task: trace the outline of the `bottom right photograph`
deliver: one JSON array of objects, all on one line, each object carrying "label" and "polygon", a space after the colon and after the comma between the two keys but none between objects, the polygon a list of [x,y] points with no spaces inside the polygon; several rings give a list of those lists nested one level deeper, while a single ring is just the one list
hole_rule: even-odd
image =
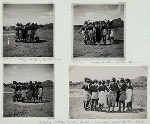
[{"label": "bottom right photograph", "polygon": [[69,113],[70,119],[147,119],[147,84],[148,66],[79,66],[73,65],[69,67]]}]

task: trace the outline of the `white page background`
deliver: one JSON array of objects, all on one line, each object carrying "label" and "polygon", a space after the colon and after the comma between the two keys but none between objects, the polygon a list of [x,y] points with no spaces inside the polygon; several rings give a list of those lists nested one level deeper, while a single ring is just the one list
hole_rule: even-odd
[{"label": "white page background", "polygon": [[[138,124],[142,124],[146,123],[149,124],[150,120],[149,113],[150,109],[149,104],[150,103],[149,98],[149,93],[147,99],[147,119],[141,120],[134,119],[126,120],[128,119],[111,120],[107,119],[91,120],[69,120],[69,65],[87,65],[87,66],[91,65],[95,66],[112,65],[146,65],[150,66],[150,0],[126,0],[128,1],[122,0],[41,0],[12,0],[6,1],[8,0],[1,0],[0,9],[0,23],[1,27],[0,34],[1,39],[0,44],[0,48],[1,52],[0,57],[1,57],[0,62],[0,105],[0,123],[3,124],[50,124],[52,123],[63,124],[88,123],[86,124],[97,123],[101,124],[105,123],[111,124],[115,123],[120,124],[128,123],[129,124],[135,123]],[[126,46],[126,60],[122,62],[114,61],[109,60],[109,63],[100,59],[95,60],[91,61],[72,61],[72,34],[72,13],[71,11],[72,3],[93,4],[112,4],[125,1],[126,5],[126,11],[125,15],[126,25],[126,29],[125,33],[126,35],[125,40]],[[43,3],[54,3],[54,18],[55,16],[54,25],[54,52],[55,56],[51,59],[47,58],[4,58],[2,53],[3,49],[3,42],[2,37],[3,39],[2,26],[2,3],[34,3],[38,4]],[[13,64],[13,63],[24,64],[35,64],[39,63],[41,64],[54,63],[55,69],[55,97],[54,113],[55,119],[46,118],[40,117],[39,118],[35,117],[23,118],[19,117],[15,117],[3,118],[3,79],[2,81],[3,75],[3,69],[2,71],[3,64],[8,63]],[[149,69],[148,72],[148,76],[147,89],[148,93],[150,89],[149,82],[150,84],[149,75]]]}]

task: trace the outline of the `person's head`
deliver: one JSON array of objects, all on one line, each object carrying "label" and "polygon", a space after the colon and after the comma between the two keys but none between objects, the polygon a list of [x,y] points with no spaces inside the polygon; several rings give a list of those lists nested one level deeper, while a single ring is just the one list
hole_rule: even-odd
[{"label": "person's head", "polygon": [[103,84],[102,83],[101,79],[99,82],[99,85]]},{"label": "person's head", "polygon": [[127,78],[126,80],[125,78],[125,82],[127,85],[131,85],[131,80]]},{"label": "person's head", "polygon": [[105,80],[102,80],[102,85],[106,84],[105,83]]},{"label": "person's head", "polygon": [[125,83],[124,78],[120,78],[120,83],[122,83],[120,84]]},{"label": "person's head", "polygon": [[117,80],[113,77],[111,81],[113,83],[117,82],[115,81]]}]

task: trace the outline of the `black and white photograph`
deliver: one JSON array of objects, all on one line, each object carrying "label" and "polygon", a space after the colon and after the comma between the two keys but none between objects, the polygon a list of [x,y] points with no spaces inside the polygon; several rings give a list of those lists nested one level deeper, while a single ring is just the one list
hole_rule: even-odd
[{"label": "black and white photograph", "polygon": [[70,66],[69,77],[69,113],[70,119],[147,119],[147,83],[148,67],[146,66]]},{"label": "black and white photograph", "polygon": [[54,25],[53,27],[54,19],[54,5],[52,4],[3,4],[3,57],[54,57],[54,53],[53,44],[54,46],[53,37],[53,31]]},{"label": "black and white photograph", "polygon": [[45,117],[54,118],[54,65],[52,64],[4,64],[3,71],[3,99],[3,117]]},{"label": "black and white photograph", "polygon": [[125,11],[125,5],[123,4],[107,4],[101,5],[81,4],[73,4],[72,10],[73,16],[73,58],[119,58],[124,59],[125,55],[125,43],[124,39],[125,19],[124,15]]}]

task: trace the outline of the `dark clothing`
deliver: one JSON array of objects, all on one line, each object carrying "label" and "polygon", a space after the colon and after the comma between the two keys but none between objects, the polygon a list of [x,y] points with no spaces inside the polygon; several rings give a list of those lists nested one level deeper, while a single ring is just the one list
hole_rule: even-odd
[{"label": "dark clothing", "polygon": [[110,84],[110,90],[115,92],[119,91],[119,87],[118,87],[117,83],[112,83],[114,84]]},{"label": "dark clothing", "polygon": [[121,89],[119,90],[123,91],[126,91],[127,87],[127,85],[128,84],[124,83],[121,85]]},{"label": "dark clothing", "polygon": [[89,89],[90,90],[93,92],[97,92],[98,90],[98,86],[94,84],[92,84]]},{"label": "dark clothing", "polygon": [[126,89],[132,89],[133,91],[133,87],[130,85],[126,87],[128,88]]},{"label": "dark clothing", "polygon": [[104,85],[98,87],[98,91],[105,91],[105,90],[109,91],[108,88]]},{"label": "dark clothing", "polygon": [[95,27],[96,31],[96,40],[99,44],[100,43],[101,37],[101,31],[100,26],[97,26]]}]

